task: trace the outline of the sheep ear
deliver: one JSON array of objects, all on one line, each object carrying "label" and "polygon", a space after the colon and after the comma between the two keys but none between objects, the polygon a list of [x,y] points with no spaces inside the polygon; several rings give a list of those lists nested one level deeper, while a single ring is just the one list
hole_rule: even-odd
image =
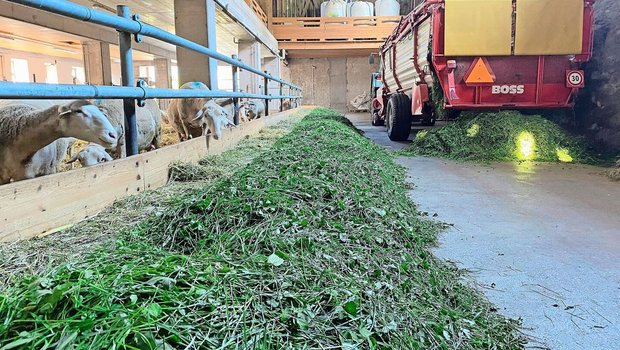
[{"label": "sheep ear", "polygon": [[202,117],[204,113],[204,106],[203,109],[199,110],[196,114],[195,118],[193,119],[194,121],[199,119],[202,118]]},{"label": "sheep ear", "polygon": [[97,106],[100,111],[105,115],[107,116],[105,117],[108,117],[110,113],[108,108],[104,106]]},{"label": "sheep ear", "polygon": [[63,117],[67,116],[72,112],[71,109],[66,106],[59,106],[58,109],[58,115],[59,117]]}]

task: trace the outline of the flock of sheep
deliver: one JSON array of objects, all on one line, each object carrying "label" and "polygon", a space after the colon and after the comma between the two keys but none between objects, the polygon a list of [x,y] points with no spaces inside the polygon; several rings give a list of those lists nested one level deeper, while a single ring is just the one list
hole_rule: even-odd
[{"label": "flock of sheep", "polygon": [[[80,100],[67,101],[35,100],[0,100],[0,185],[7,183],[49,174],[57,173],[63,163],[80,162],[82,166],[90,166],[126,156],[125,146],[123,100],[98,100],[94,101]],[[231,120],[233,115],[231,100],[216,100],[205,98],[173,99],[166,112],[161,111],[156,100],[147,100],[144,108],[136,107],[136,115],[138,134],[138,147],[140,151],[147,151],[159,148],[161,139],[161,120],[170,124],[182,141],[208,133],[216,139],[220,139],[223,129],[234,124]],[[265,107],[261,100],[251,100],[243,103],[239,112],[242,122],[261,117],[264,113]],[[76,140],[82,140],[89,143],[66,161],[67,155]],[[205,84],[197,82],[183,84],[182,89],[209,89]]]}]

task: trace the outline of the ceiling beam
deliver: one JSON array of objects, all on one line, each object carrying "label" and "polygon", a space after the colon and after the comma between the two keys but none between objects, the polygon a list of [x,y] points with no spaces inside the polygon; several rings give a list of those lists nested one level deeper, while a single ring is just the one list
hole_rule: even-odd
[{"label": "ceiling beam", "polygon": [[238,22],[242,26],[253,36],[273,53],[277,55],[278,53],[278,42],[263,22],[258,18],[250,7],[242,0],[215,0],[215,2],[219,4],[225,13],[231,18]]},{"label": "ceiling beam", "polygon": [[315,58],[338,57],[366,56],[379,51],[382,42],[350,42],[280,42],[279,45],[281,49],[285,49],[288,57],[295,58]]}]

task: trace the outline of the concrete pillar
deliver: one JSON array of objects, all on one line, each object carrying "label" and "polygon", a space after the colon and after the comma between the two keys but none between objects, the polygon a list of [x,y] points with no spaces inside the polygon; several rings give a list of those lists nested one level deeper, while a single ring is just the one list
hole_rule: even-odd
[{"label": "concrete pillar", "polygon": [[109,44],[98,41],[84,41],[82,43],[84,63],[85,71],[86,83],[96,85],[112,85],[112,74]]},{"label": "concrete pillar", "polygon": [[[177,35],[193,41],[216,51],[216,23],[215,16],[216,6],[214,0],[174,0],[175,24],[175,31]],[[217,89],[217,61],[206,56],[183,48],[177,47],[177,57],[179,73],[179,80],[181,85],[190,81],[199,81],[203,82],[213,90]]]},{"label": "concrete pillar", "polygon": [[156,87],[161,88],[171,88],[171,60],[167,58],[155,58],[154,63],[155,67],[156,81]]},{"label": "concrete pillar", "polygon": [[[246,64],[257,69],[262,70],[261,57],[261,44],[254,41],[240,41],[238,45],[239,58]],[[254,93],[262,93],[261,87],[263,84],[263,77],[259,76],[254,73],[243,70],[241,70],[239,74],[240,85],[240,89],[245,92]]]}]

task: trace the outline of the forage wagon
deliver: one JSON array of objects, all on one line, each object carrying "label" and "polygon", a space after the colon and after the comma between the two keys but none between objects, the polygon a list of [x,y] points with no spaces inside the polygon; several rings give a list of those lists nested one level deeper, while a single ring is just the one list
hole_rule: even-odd
[{"label": "forage wagon", "polygon": [[593,29],[593,0],[425,0],[409,14],[403,17],[394,31],[381,47],[379,72],[372,78],[371,89],[374,98],[371,103],[372,125],[386,125],[390,140],[407,140],[413,122],[420,122],[424,125],[433,125],[439,114],[453,118],[462,110],[539,109],[572,109],[577,92],[584,87],[585,77],[581,66],[592,57]]}]

